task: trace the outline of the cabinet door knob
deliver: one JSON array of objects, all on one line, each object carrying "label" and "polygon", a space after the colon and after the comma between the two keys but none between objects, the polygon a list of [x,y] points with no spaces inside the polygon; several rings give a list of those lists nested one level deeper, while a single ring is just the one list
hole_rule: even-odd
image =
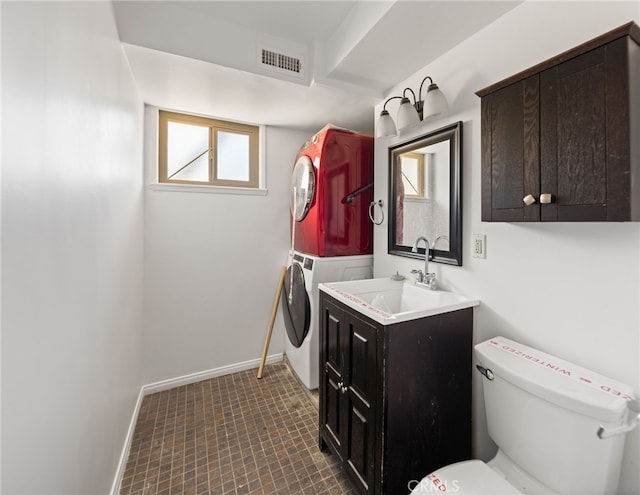
[{"label": "cabinet door knob", "polygon": [[543,204],[550,204],[552,201],[552,194],[546,193],[544,193],[540,195],[540,203]]},{"label": "cabinet door knob", "polygon": [[535,197],[533,195],[529,194],[523,198],[523,201],[527,207],[535,203],[536,201]]},{"label": "cabinet door knob", "polygon": [[341,386],[341,390],[342,394],[345,394],[347,392],[348,388],[347,386]]}]

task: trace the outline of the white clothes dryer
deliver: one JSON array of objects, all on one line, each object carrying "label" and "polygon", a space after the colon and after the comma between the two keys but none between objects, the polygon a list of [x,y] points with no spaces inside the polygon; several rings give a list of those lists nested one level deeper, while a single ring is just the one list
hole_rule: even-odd
[{"label": "white clothes dryer", "polygon": [[291,367],[302,383],[310,390],[318,388],[319,382],[319,359],[320,331],[318,310],[319,300],[318,283],[365,279],[373,276],[373,255],[367,255],[328,257],[318,257],[294,251],[293,260],[286,273],[281,299],[286,331],[285,352]]}]

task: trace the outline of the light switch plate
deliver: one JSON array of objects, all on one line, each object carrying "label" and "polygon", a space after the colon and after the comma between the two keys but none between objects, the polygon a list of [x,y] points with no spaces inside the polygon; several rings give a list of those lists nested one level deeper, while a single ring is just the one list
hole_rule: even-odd
[{"label": "light switch plate", "polygon": [[476,258],[480,258],[482,259],[486,258],[486,236],[483,234],[475,234],[475,233],[471,235],[473,239],[472,244],[472,257]]}]

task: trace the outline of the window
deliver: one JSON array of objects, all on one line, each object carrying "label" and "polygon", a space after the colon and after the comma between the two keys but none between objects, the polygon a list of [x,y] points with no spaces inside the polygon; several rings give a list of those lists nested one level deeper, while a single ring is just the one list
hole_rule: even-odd
[{"label": "window", "polygon": [[259,127],[171,112],[159,111],[159,183],[259,188],[258,150],[259,146]]},{"label": "window", "polygon": [[429,178],[428,159],[429,155],[418,152],[408,152],[400,155],[400,167],[405,198],[425,199],[429,199]]}]

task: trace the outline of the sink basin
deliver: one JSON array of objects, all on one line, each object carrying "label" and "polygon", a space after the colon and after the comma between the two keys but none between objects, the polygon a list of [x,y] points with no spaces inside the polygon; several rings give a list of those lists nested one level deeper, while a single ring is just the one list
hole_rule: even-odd
[{"label": "sink basin", "polygon": [[439,290],[435,291],[420,287],[405,281],[395,281],[388,278],[371,279],[328,283],[319,283],[319,289],[361,313],[382,324],[387,325],[462,309],[479,305],[479,300],[451,292]]}]

